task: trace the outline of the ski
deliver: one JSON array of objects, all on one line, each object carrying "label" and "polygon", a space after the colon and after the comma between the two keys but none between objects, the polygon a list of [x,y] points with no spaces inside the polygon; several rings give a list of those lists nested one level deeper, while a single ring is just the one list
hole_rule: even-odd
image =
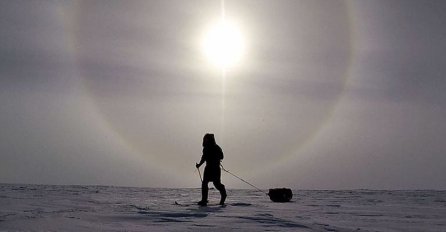
[{"label": "ski", "polygon": [[196,203],[183,203],[176,201],[175,200],[174,205],[186,207],[192,206],[205,207],[226,207],[226,204],[221,205],[219,204],[208,204],[204,206],[201,206]]}]

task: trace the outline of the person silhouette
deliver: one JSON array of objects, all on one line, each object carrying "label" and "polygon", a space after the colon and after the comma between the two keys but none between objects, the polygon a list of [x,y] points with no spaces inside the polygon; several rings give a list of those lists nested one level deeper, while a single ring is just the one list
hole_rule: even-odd
[{"label": "person silhouette", "polygon": [[220,163],[224,156],[222,150],[216,143],[214,135],[207,133],[203,138],[203,154],[199,163],[196,163],[197,170],[205,161],[206,165],[204,170],[204,174],[202,182],[202,199],[197,203],[202,206],[206,206],[208,202],[208,183],[212,181],[215,187],[219,192],[221,196],[220,205],[224,205],[225,200],[227,196],[226,192],[225,187],[221,182],[221,174]]}]

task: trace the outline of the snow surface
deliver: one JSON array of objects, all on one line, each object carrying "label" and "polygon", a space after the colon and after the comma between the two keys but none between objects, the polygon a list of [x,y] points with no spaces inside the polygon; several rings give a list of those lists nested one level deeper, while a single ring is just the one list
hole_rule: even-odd
[{"label": "snow surface", "polygon": [[[293,201],[288,203],[273,203],[266,195],[254,190],[228,190],[227,207],[216,206],[200,207],[194,204],[200,197],[200,189],[167,189],[100,186],[64,186],[0,184],[0,231],[207,231],[211,230],[216,231],[446,231],[446,191],[377,191],[367,190],[335,191],[293,190]],[[216,204],[220,200],[217,190],[210,190],[210,204]],[[184,205],[175,205],[176,201]]]}]

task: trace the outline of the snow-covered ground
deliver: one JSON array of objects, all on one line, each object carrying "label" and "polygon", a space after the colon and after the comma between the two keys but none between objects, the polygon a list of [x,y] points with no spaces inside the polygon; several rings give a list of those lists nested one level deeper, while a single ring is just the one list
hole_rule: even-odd
[{"label": "snow-covered ground", "polygon": [[[446,231],[446,191],[375,191],[369,190],[335,191],[293,190],[293,201],[288,203],[273,203],[266,195],[254,190],[228,190],[227,207],[212,205],[208,207],[198,207],[193,203],[200,199],[200,189],[166,189],[99,186],[61,186],[0,184],[0,231],[207,231],[211,230],[216,231]],[[216,203],[220,200],[217,190],[210,190],[210,204]],[[181,204],[175,206],[175,201]]]}]

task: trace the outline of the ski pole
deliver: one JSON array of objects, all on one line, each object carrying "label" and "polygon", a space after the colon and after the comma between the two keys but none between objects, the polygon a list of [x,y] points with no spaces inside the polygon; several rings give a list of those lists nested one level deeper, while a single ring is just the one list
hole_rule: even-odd
[{"label": "ski pole", "polygon": [[202,183],[203,181],[200,170],[197,166],[198,173],[201,181]]}]

